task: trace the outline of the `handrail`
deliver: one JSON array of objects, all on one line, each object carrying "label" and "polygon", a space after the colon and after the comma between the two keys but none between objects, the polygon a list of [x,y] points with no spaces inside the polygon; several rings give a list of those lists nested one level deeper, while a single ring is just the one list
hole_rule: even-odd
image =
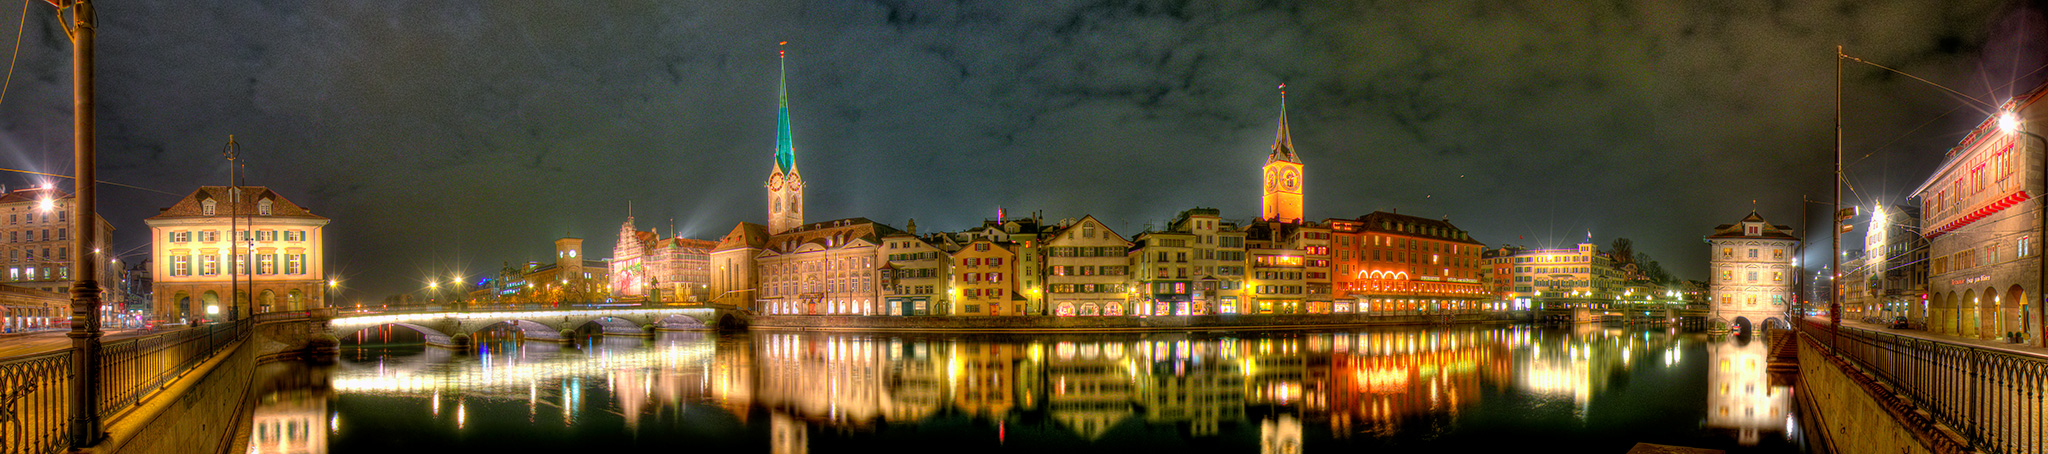
[{"label": "handrail", "polygon": [[1954,429],[1977,449],[1991,453],[2048,453],[2048,355],[2022,350],[1954,342],[1851,327],[1832,329],[1820,322],[1805,320],[1801,328],[1821,345],[1871,371],[1892,384],[1893,388],[1911,398],[1937,421]]},{"label": "handrail", "polygon": [[[332,309],[320,309],[261,313],[241,320],[168,330],[161,333],[103,342],[99,351],[99,399],[94,409],[105,421],[139,404],[193,368],[248,337],[254,326],[332,316]],[[69,447],[66,435],[69,423],[72,350],[65,349],[0,359],[0,454],[46,454],[65,451]]]}]

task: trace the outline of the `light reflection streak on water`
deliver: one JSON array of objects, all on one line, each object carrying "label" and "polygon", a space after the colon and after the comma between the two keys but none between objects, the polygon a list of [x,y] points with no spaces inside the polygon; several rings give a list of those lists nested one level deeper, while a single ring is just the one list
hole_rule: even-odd
[{"label": "light reflection streak on water", "polygon": [[[436,414],[443,391],[457,395],[457,426],[465,424],[467,398],[525,400],[531,414],[544,403],[561,407],[563,424],[578,424],[578,412],[594,410],[623,415],[629,427],[639,427],[641,414],[704,401],[738,414],[757,406],[807,425],[866,429],[881,421],[912,423],[949,411],[1000,421],[1031,410],[1085,440],[1094,440],[1125,420],[1183,424],[1196,436],[1212,434],[1248,417],[1247,408],[1289,408],[1340,437],[1454,430],[1457,417],[1484,401],[1501,398],[1498,389],[1515,389],[1535,406],[1563,405],[1582,425],[1617,373],[1680,364],[1680,336],[1582,326],[1567,330],[1540,330],[1522,327],[1275,334],[1249,338],[1186,335],[1069,337],[1006,343],[928,336],[809,333],[770,333],[715,340],[707,337],[641,343],[592,343],[583,353],[542,344],[493,349],[488,360],[381,360],[373,367],[345,368],[332,382],[338,392],[396,396],[434,396]],[[585,378],[610,390],[611,399],[584,402]],[[1653,353],[1662,361],[1632,361]]]}]

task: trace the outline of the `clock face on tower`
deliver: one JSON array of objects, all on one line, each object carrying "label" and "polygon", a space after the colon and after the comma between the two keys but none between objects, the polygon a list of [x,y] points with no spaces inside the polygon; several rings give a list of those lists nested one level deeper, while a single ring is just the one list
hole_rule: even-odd
[{"label": "clock face on tower", "polygon": [[1298,180],[1297,176],[1292,170],[1283,172],[1281,186],[1283,190],[1291,192],[1298,191]]},{"label": "clock face on tower", "polygon": [[1270,192],[1275,189],[1278,180],[1275,170],[1268,169],[1265,176],[1265,182],[1266,190]]},{"label": "clock face on tower", "polygon": [[769,182],[769,187],[772,189],[780,189],[783,183],[783,179],[782,175],[778,174],[773,174]]}]

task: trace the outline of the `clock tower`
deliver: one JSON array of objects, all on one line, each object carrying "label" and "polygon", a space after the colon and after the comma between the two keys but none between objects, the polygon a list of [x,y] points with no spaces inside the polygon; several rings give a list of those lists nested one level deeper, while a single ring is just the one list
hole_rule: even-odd
[{"label": "clock tower", "polygon": [[1263,167],[1262,219],[1284,222],[1301,222],[1303,218],[1303,165],[1292,146],[1286,113],[1284,84],[1281,84],[1282,110],[1275,142]]},{"label": "clock tower", "polygon": [[768,234],[780,234],[794,229],[803,224],[803,198],[805,184],[795,164],[786,85],[786,51],[781,51],[778,56],[782,61],[782,75],[779,79],[778,91],[779,95],[777,137],[774,166],[767,182]]}]

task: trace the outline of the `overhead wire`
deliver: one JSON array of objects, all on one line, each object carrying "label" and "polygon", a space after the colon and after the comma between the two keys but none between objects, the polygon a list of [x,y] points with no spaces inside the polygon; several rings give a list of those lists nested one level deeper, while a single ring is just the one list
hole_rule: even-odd
[{"label": "overhead wire", "polygon": [[4,81],[0,81],[0,102],[4,102],[5,96],[11,84],[11,78],[19,53],[19,49],[22,38],[25,33],[25,22],[29,7],[33,0],[25,0],[17,30],[17,37],[6,75]]}]

